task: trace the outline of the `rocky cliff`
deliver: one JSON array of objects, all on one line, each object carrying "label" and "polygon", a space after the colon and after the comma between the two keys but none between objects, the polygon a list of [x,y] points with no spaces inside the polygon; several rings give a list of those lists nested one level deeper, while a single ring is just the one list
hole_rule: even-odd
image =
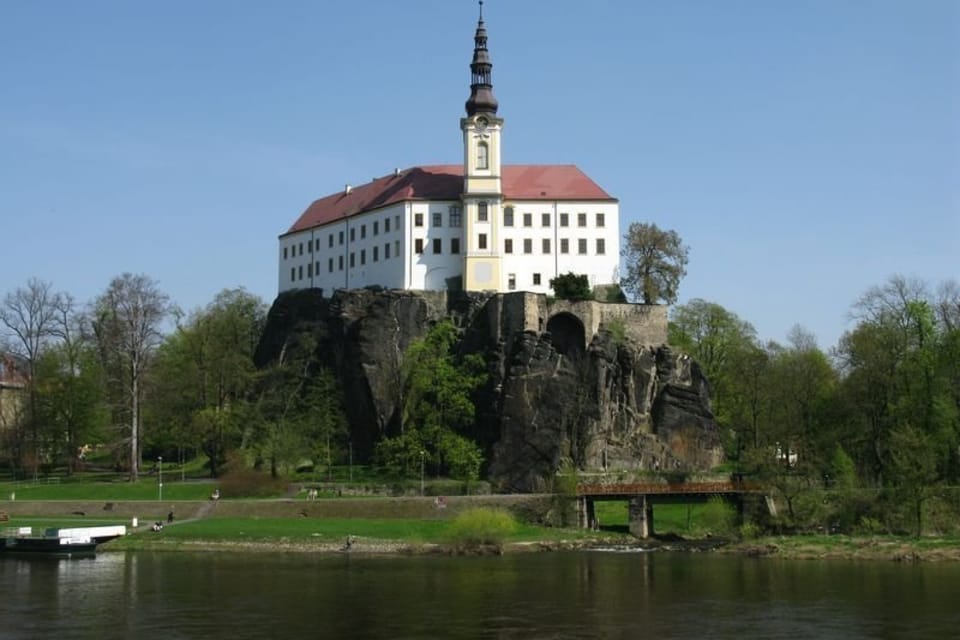
[{"label": "rocky cliff", "polygon": [[399,381],[403,352],[435,322],[449,317],[460,330],[460,351],[483,353],[489,366],[490,382],[476,394],[477,420],[473,434],[488,454],[487,478],[504,491],[532,491],[546,488],[565,460],[588,472],[632,472],[646,470],[705,470],[722,460],[719,433],[710,411],[707,382],[697,364],[666,346],[666,317],[663,308],[597,303],[551,303],[543,296],[526,293],[494,294],[368,290],[340,291],[327,300],[317,290],[299,290],[280,295],[272,306],[256,358],[259,367],[276,359],[293,332],[308,331],[314,336],[319,359],[337,375],[342,384],[355,455],[369,456],[378,438],[395,433],[399,423]]}]

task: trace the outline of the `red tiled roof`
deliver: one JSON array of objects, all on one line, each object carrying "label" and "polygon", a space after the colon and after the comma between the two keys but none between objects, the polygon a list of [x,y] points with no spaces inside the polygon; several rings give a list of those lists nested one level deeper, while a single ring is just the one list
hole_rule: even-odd
[{"label": "red tiled roof", "polygon": [[[314,201],[284,235],[289,234],[399,202],[410,200],[459,200],[463,190],[463,165],[434,165],[410,168],[352,188],[349,193],[344,190]],[[504,200],[576,200],[611,201],[615,200],[578,168],[573,165],[504,165],[502,169],[502,185]]]}]

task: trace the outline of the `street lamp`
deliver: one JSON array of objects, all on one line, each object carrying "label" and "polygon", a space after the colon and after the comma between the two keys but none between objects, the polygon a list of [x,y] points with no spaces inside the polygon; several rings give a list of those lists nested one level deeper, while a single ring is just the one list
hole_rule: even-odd
[{"label": "street lamp", "polygon": [[162,474],[162,460],[163,460],[162,456],[158,456],[158,481],[159,479],[158,488],[158,500],[162,501],[162,491],[163,487]]},{"label": "street lamp", "polygon": [[421,497],[424,496],[424,469],[425,451],[421,450],[420,453],[420,493]]}]

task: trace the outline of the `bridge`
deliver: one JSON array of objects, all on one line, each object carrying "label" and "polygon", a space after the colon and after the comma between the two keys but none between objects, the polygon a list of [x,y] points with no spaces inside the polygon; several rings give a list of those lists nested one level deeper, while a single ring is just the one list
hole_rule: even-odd
[{"label": "bridge", "polygon": [[598,525],[595,513],[595,501],[628,500],[628,520],[630,533],[640,538],[646,538],[653,534],[653,505],[658,504],[705,502],[714,497],[719,497],[735,505],[742,517],[744,498],[751,495],[762,497],[766,494],[759,485],[737,481],[721,481],[717,482],[679,482],[675,483],[661,482],[633,483],[579,483],[576,490],[579,525],[584,528],[593,528]]}]

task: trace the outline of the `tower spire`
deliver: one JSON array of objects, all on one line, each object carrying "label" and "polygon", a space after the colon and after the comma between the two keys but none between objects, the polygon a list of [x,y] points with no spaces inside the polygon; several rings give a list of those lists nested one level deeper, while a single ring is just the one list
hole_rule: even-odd
[{"label": "tower spire", "polygon": [[479,0],[480,11],[478,23],[474,38],[475,42],[474,54],[471,64],[471,93],[466,103],[466,110],[469,117],[481,112],[496,114],[499,105],[493,94],[492,85],[492,65],[487,47],[487,35],[483,15],[483,1]]}]

